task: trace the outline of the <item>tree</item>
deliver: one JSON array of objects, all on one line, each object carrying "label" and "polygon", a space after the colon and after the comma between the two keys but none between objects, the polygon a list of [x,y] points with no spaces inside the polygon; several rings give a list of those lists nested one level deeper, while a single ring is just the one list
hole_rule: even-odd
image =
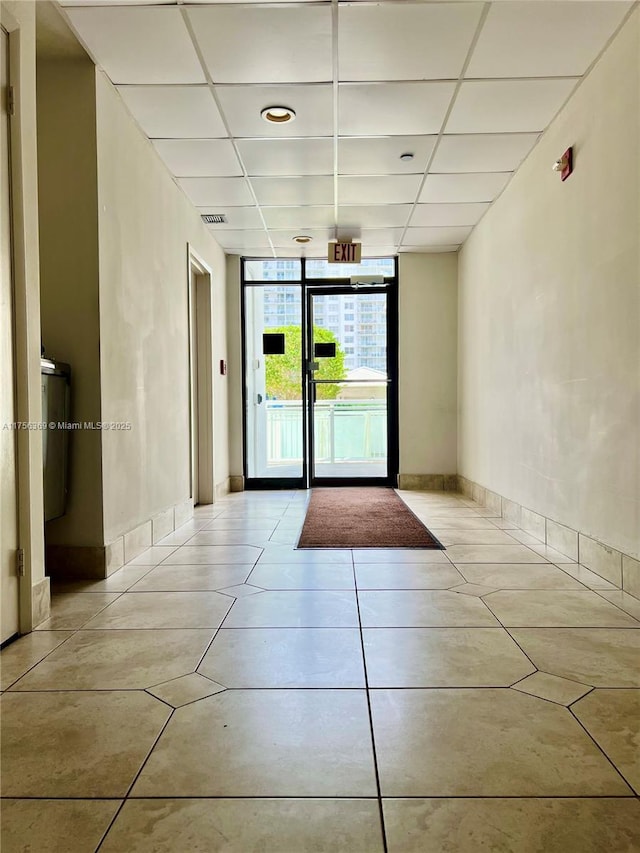
[{"label": "tree", "polygon": [[[265,362],[266,391],[269,398],[284,400],[299,400],[301,396],[301,364],[302,360],[301,339],[301,331],[299,326],[286,326],[268,329],[269,333],[283,333],[285,337],[285,355],[266,355]],[[316,379],[340,381],[346,377],[346,370],[344,364],[345,356],[334,333],[327,329],[313,326],[313,342],[336,343],[336,357],[316,359],[321,367],[315,373]],[[335,399],[339,390],[337,385],[317,385],[317,399]]]}]

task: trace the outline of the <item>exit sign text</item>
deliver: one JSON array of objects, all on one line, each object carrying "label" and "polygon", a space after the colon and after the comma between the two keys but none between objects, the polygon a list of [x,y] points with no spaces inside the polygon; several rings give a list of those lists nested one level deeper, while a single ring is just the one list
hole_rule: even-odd
[{"label": "exit sign text", "polygon": [[361,262],[361,253],[362,243],[342,242],[332,243],[328,243],[328,263],[346,263],[348,264]]}]

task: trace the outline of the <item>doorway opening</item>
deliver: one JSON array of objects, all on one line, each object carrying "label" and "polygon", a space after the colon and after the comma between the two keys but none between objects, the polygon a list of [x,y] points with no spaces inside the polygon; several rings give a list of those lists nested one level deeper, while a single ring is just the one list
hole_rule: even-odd
[{"label": "doorway opening", "polygon": [[190,419],[191,431],[190,454],[191,494],[195,505],[213,503],[215,498],[213,413],[212,293],[211,270],[190,249],[189,256],[190,379]]},{"label": "doorway opening", "polygon": [[337,267],[324,261],[299,259],[242,260],[243,369],[244,373],[244,471],[246,488],[304,488],[317,485],[396,485],[398,466],[397,313],[397,265],[394,257]]},{"label": "doorway opening", "polygon": [[8,110],[9,74],[9,36],[5,29],[0,27],[0,91],[1,95],[0,164],[0,341],[0,422],[6,427],[0,431],[0,468],[2,472],[0,487],[0,589],[2,602],[0,616],[0,644],[9,640],[20,632],[18,546],[18,500],[17,431],[10,426],[16,422],[15,343],[15,312],[13,262],[11,184],[10,119]]}]

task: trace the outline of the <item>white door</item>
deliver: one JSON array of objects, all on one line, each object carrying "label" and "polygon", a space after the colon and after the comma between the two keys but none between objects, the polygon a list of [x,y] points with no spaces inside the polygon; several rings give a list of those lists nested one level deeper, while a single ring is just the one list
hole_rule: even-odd
[{"label": "white door", "polygon": [[1,123],[0,156],[0,182],[1,198],[0,221],[0,445],[0,527],[1,605],[0,642],[4,642],[19,631],[17,554],[18,542],[17,503],[16,432],[5,426],[15,423],[14,322],[12,266],[10,173],[8,94],[9,76],[9,35],[0,27]]},{"label": "white door", "polygon": [[191,313],[190,336],[191,374],[191,450],[192,472],[192,493],[194,504],[212,504],[214,499],[213,450],[213,382],[212,368],[211,277],[209,272],[201,272],[192,266],[190,277],[190,295]]},{"label": "white door", "polygon": [[199,347],[198,330],[197,279],[195,271],[191,269],[190,278],[190,346],[191,368],[191,469],[192,497],[195,505],[199,503],[199,413],[200,408],[199,391],[198,349]]}]

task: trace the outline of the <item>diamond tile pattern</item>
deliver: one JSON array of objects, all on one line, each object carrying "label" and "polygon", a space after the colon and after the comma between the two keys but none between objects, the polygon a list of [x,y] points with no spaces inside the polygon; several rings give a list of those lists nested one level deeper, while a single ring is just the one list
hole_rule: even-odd
[{"label": "diamond tile pattern", "polygon": [[175,708],[179,707],[221,692],[226,688],[224,686],[196,673],[191,673],[173,680],[165,682],[148,689],[149,693]]},{"label": "diamond tile pattern", "polygon": [[11,644],[2,653],[3,849],[62,849],[69,837],[88,849],[137,850],[216,849],[222,836],[228,850],[350,850],[374,853],[393,851],[447,850],[498,849],[506,835],[524,851],[534,827],[548,850],[631,850],[638,831],[638,730],[640,624],[628,602],[589,588],[590,578],[521,544],[521,530],[489,522],[487,510],[459,495],[441,492],[401,493],[417,516],[458,543],[440,551],[381,549],[299,551],[278,539],[278,530],[300,526],[307,494],[281,491],[227,495],[123,569],[113,588],[76,582],[55,588],[52,624]]},{"label": "diamond tile pattern", "polygon": [[[406,251],[455,251],[506,183],[625,18],[630,2],[553,2],[552,12],[546,3],[418,2],[283,2],[279,3],[199,0],[183,4],[161,0],[61,0],[65,15],[95,60],[118,87],[130,110],[198,209],[232,215],[236,206],[262,205],[268,231],[260,219],[213,231],[226,253],[256,252],[263,255],[324,257],[326,234],[319,232],[304,250],[291,243],[291,235],[271,229],[328,227],[331,236],[360,237],[362,228],[389,228],[385,239],[362,238],[365,255]],[[296,111],[294,122],[271,125],[260,118],[262,108],[281,104]],[[269,216],[269,206],[288,207],[305,205],[302,218]],[[384,207],[405,202],[407,209],[384,221]],[[299,180],[294,185],[264,184],[270,175]],[[411,211],[418,202],[440,203],[440,210]],[[300,180],[301,176],[326,176],[326,186]],[[438,238],[422,225],[453,229]],[[475,210],[455,210],[455,204],[477,205]],[[402,153],[413,153],[413,160],[400,161]],[[238,189],[219,180],[237,180]],[[344,205],[358,207],[350,216]],[[446,179],[439,188],[432,178]]]}]

